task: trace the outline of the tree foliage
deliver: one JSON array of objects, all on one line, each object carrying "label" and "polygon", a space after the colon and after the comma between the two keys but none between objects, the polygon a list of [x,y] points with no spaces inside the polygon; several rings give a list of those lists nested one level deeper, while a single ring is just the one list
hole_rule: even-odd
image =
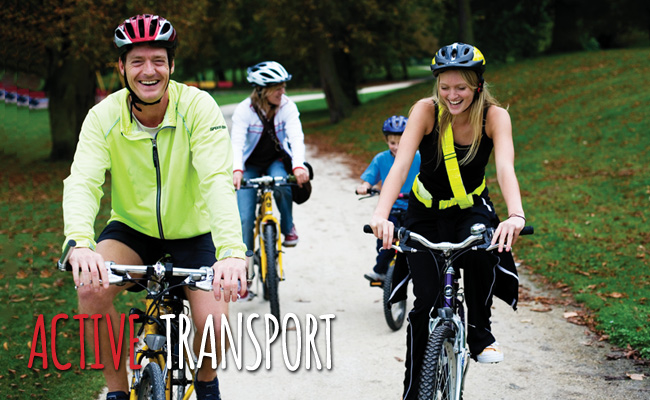
[{"label": "tree foliage", "polygon": [[434,25],[430,6],[436,1],[376,0],[360,0],[353,2],[339,0],[324,2],[313,0],[290,1],[286,0],[269,0],[258,6],[253,19],[264,25],[267,33],[267,44],[272,47],[279,58],[286,58],[305,66],[307,74],[318,73],[320,84],[325,93],[330,112],[330,118],[334,123],[346,117],[354,106],[359,104],[356,92],[357,87],[367,69],[389,66],[425,52],[430,55],[435,44],[435,35],[432,30]]},{"label": "tree foliage", "polygon": [[[139,13],[159,14],[172,21],[179,34],[180,42],[176,75],[195,76],[210,68],[222,79],[226,70],[242,71],[246,67],[265,60],[278,60],[294,75],[294,82],[321,87],[326,95],[332,122],[342,120],[359,102],[355,91],[370,76],[384,75],[386,79],[407,78],[406,66],[414,59],[429,60],[441,45],[461,40],[473,41],[493,62],[531,57],[546,51],[573,51],[591,47],[617,47],[629,45],[640,32],[650,33],[650,4],[645,0],[624,0],[613,2],[602,0],[543,0],[532,2],[513,0],[496,0],[489,2],[474,0],[266,0],[195,0],[188,4],[172,0],[14,0],[4,3],[0,15],[5,22],[0,27],[3,44],[0,48],[0,65],[14,82],[23,75],[36,76],[43,80],[49,97],[53,142],[53,158],[70,158],[84,117],[93,103],[96,84],[95,73],[111,71],[117,57],[111,42],[114,28],[124,19]],[[244,82],[244,76],[240,74],[234,79]]]},{"label": "tree foliage", "polygon": [[29,0],[9,2],[1,11],[6,23],[1,26],[3,41],[8,44],[2,51],[2,62],[7,75],[33,74],[45,80],[45,90],[50,99],[49,113],[53,143],[51,159],[70,159],[74,151],[77,137],[88,110],[94,103],[96,83],[96,71],[103,71],[117,58],[112,41],[114,28],[125,19],[138,13],[153,13],[161,15],[172,21],[179,34],[181,46],[179,54],[199,52],[199,38],[206,16],[207,0],[193,1],[192,7],[170,0],[165,0],[136,3],[125,0]]}]

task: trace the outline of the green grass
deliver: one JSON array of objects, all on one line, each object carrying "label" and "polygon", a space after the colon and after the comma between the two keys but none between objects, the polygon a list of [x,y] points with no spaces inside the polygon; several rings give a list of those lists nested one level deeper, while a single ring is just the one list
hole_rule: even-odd
[{"label": "green grass", "polygon": [[[570,286],[574,296],[591,310],[598,328],[620,347],[631,346],[650,358],[650,288],[648,210],[650,199],[650,180],[645,168],[650,155],[650,124],[645,117],[650,94],[646,89],[650,72],[650,52],[636,49],[548,57],[491,69],[486,76],[499,100],[508,107],[513,120],[517,170],[529,223],[536,227],[536,235],[521,239],[515,252],[536,273]],[[62,180],[67,176],[70,164],[45,162],[50,146],[46,111],[29,111],[5,104],[0,110],[2,121],[0,136],[5,151],[0,181],[0,278],[3,282],[0,303],[6,305],[0,318],[0,391],[4,398],[89,399],[104,385],[101,372],[79,369],[79,327],[73,319],[58,324],[57,351],[61,362],[71,362],[74,366],[66,372],[54,369],[50,357],[46,371],[37,357],[35,368],[27,368],[36,319],[42,313],[47,323],[57,313],[78,314],[71,276],[53,270],[63,240],[61,206]],[[406,114],[414,101],[431,93],[430,82],[387,94],[372,94],[346,121],[330,126],[324,100],[298,103],[309,142],[345,152],[364,164],[386,147],[380,131],[383,120],[393,114]],[[505,213],[491,166],[488,182],[501,214]],[[108,196],[106,196],[96,225],[98,232],[108,219]],[[139,302],[139,296],[120,296],[121,311]],[[92,363],[92,354],[87,352],[87,365]]]}]

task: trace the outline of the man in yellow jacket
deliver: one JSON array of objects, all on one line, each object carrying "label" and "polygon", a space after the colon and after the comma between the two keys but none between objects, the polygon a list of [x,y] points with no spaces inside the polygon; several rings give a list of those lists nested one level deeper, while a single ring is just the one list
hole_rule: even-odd
[{"label": "man in yellow jacket", "polygon": [[[126,88],[114,93],[90,110],[83,124],[70,175],[64,182],[63,206],[66,241],[74,239],[78,245],[70,257],[74,281],[78,288],[79,312],[85,314],[110,314],[112,321],[120,320],[112,300],[125,287],[109,286],[104,261],[133,265],[153,263],[166,254],[171,254],[175,265],[185,267],[212,265],[214,271],[213,295],[203,291],[185,291],[197,330],[195,337],[200,340],[206,319],[213,315],[215,327],[219,327],[221,316],[228,316],[228,302],[246,294],[245,246],[242,241],[241,226],[232,179],[232,148],[224,117],[209,93],[169,80],[174,68],[174,54],[177,41],[176,32],[169,21],[154,15],[139,15],[126,20],[115,30],[114,42],[120,53],[119,70],[124,77]],[[219,399],[218,381],[210,363],[203,363],[198,373],[195,386],[198,399]],[[109,222],[95,243],[94,224],[99,208],[106,171],[110,171],[112,208]],[[103,370],[109,390],[108,399],[126,399],[128,390],[126,365],[116,370],[108,367]],[[112,358],[109,336],[100,335],[100,357],[105,360]],[[107,332],[106,324],[102,318],[99,332]]]}]

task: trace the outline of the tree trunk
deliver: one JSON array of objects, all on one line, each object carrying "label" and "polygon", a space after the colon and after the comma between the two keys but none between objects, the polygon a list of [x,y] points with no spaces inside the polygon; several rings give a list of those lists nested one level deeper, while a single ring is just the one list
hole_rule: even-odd
[{"label": "tree trunk", "polygon": [[316,49],[322,88],[324,92],[330,115],[330,121],[335,124],[351,114],[352,107],[352,103],[346,95],[340,81],[332,51],[324,40],[320,38],[316,40]]},{"label": "tree trunk", "polygon": [[72,160],[82,124],[89,110],[95,103],[95,97],[96,84],[95,75],[88,63],[68,56],[62,63],[54,63],[55,67],[51,69],[47,81],[49,104],[50,127],[52,138],[52,148],[50,156],[51,160]]},{"label": "tree trunk", "polygon": [[386,60],[384,62],[384,68],[386,73],[385,78],[386,81],[392,81],[394,80],[394,76],[392,72],[392,69],[390,64],[391,63]]},{"label": "tree trunk", "polygon": [[346,97],[353,106],[357,106],[361,104],[357,92],[357,81],[355,72],[356,70],[351,55],[340,50],[334,52],[335,65],[340,84]]},{"label": "tree trunk", "polygon": [[583,34],[582,23],[579,10],[580,4],[574,0],[556,0],[554,3],[554,21],[552,33],[552,42],[550,47],[550,51],[555,52],[564,52],[582,50],[581,34]]},{"label": "tree trunk", "polygon": [[458,11],[459,33],[459,38],[460,42],[473,45],[476,45],[473,33],[473,21],[470,4],[470,0],[457,0]]}]

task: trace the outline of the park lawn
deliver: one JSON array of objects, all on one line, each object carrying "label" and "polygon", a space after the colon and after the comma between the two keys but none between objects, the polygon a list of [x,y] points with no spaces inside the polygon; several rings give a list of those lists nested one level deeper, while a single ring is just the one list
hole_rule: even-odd
[{"label": "park lawn", "polygon": [[[621,347],[632,346],[646,358],[650,357],[650,270],[648,265],[650,233],[646,227],[650,197],[650,180],[644,169],[650,147],[645,109],[650,102],[650,92],[643,90],[650,75],[650,52],[636,49],[582,53],[549,57],[489,69],[486,78],[503,105],[507,105],[513,121],[517,171],[529,223],[537,228],[535,236],[522,238],[515,252],[533,272],[566,289],[591,312],[585,319]],[[67,176],[70,164],[39,161],[47,158],[50,144],[46,111],[26,111],[6,103],[1,111],[6,122],[0,135],[5,151],[0,182],[0,277],[4,283],[0,301],[6,307],[0,315],[0,391],[5,398],[68,399],[73,392],[77,398],[92,398],[104,384],[100,371],[80,369],[79,326],[72,316],[78,313],[71,277],[53,269],[63,241],[61,206],[62,180]],[[301,110],[308,142],[323,150],[346,153],[358,166],[367,164],[375,153],[386,149],[380,129],[386,116],[407,113],[414,101],[431,93],[430,82],[371,99],[353,111],[351,117],[335,125],[328,124],[324,102],[311,109],[306,103]],[[38,356],[32,368],[27,368],[37,317],[44,315],[48,347],[50,343],[49,321],[59,312],[71,316],[57,324],[56,349],[60,363],[71,362],[70,370],[58,371],[49,356],[47,370]],[[505,215],[492,165],[488,172],[488,183],[500,213]],[[122,311],[138,305],[141,297],[127,293],[119,299]],[[96,227],[98,231],[108,218],[109,201],[105,195]],[[86,352],[86,367],[94,362],[91,351]]]}]

